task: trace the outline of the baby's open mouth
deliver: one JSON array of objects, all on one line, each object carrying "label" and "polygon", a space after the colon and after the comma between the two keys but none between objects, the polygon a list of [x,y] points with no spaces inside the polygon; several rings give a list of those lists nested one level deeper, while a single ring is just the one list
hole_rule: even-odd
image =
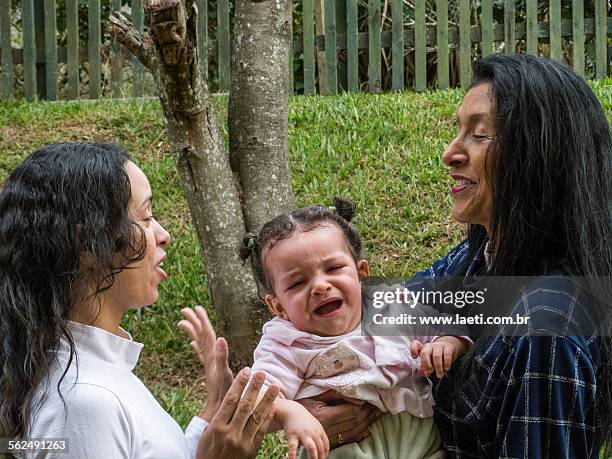
[{"label": "baby's open mouth", "polygon": [[320,306],[314,310],[314,314],[325,316],[341,308],[342,304],[342,300],[335,300]]}]

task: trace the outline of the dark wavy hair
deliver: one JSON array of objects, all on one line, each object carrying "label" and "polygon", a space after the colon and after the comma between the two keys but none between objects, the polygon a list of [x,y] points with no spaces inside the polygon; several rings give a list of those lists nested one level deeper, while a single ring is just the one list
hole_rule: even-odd
[{"label": "dark wavy hair", "polygon": [[356,228],[351,222],[354,216],[356,208],[353,202],[336,197],[333,201],[334,205],[332,208],[320,205],[312,205],[298,209],[288,214],[284,214],[276,217],[265,224],[258,235],[248,235],[244,238],[242,247],[240,251],[240,259],[245,260],[252,256],[254,268],[258,280],[266,292],[272,293],[272,287],[266,271],[263,256],[264,251],[274,246],[279,240],[286,239],[298,231],[305,232],[330,224],[340,229],[346,241],[350,252],[355,262],[361,260],[361,238]]},{"label": "dark wavy hair", "polygon": [[[66,143],[46,146],[32,153],[10,174],[0,196],[0,437],[14,438],[27,436],[32,415],[42,402],[36,393],[48,383],[49,371],[61,338],[66,339],[70,347],[70,363],[76,354],[73,340],[66,326],[66,320],[70,318],[76,305],[87,299],[93,289],[96,295],[111,286],[117,273],[144,256],[144,235],[138,225],[129,219],[128,210],[131,194],[130,181],[124,167],[129,158],[124,149],[116,145],[102,144]],[[113,262],[113,254],[123,254],[121,263]],[[85,267],[80,264],[84,253],[87,260]]]},{"label": "dark wavy hair", "polygon": [[[469,246],[473,256],[488,238],[492,255],[486,274],[497,276],[537,276],[564,269],[573,275],[599,279],[612,275],[612,143],[609,125],[601,105],[587,83],[565,64],[531,55],[503,55],[495,54],[475,63],[472,87],[485,83],[491,84],[495,119],[496,141],[492,142],[486,157],[486,168],[493,195],[493,207],[489,233],[480,225],[470,225],[468,231]],[[601,338],[600,345],[603,361],[602,371],[598,375],[598,411],[604,445],[612,447],[612,344],[609,338]],[[601,312],[610,321],[610,301]],[[478,341],[472,352],[478,352]]]}]

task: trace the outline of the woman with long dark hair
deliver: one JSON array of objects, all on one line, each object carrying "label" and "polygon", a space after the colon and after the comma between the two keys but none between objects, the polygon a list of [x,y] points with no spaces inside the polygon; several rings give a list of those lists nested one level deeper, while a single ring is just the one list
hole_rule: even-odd
[{"label": "woman with long dark hair", "polygon": [[[559,328],[551,326],[550,332],[517,336],[482,336],[476,339],[473,348],[435,385],[436,420],[450,457],[513,457],[598,458],[602,445],[609,455],[612,444],[612,349],[610,339],[610,277],[612,273],[612,142],[604,111],[587,83],[563,63],[527,55],[492,55],[475,64],[474,81],[457,112],[458,133],[442,156],[453,178],[453,218],[468,225],[468,238],[416,277],[481,276],[536,276],[536,280],[526,285],[516,307],[547,329],[546,318],[554,318],[562,326],[575,326],[575,311],[587,311],[600,320],[600,330],[582,329],[586,336],[558,333]],[[327,430],[332,446],[359,438],[367,426],[357,407],[354,423],[340,418],[339,407],[325,404],[333,395],[323,399],[304,402]],[[569,278],[575,276],[602,287],[597,302]]]},{"label": "woman with long dark hair", "polygon": [[[127,310],[151,305],[157,300],[159,284],[167,278],[162,266],[170,236],[152,215],[152,193],[148,180],[120,146],[103,144],[70,143],[46,146],[33,153],[12,172],[0,194],[0,438],[15,440],[23,449],[22,439],[62,439],[71,457],[111,458],[130,457],[184,458],[197,457],[254,457],[272,414],[272,403],[279,389],[271,388],[255,411],[254,401],[263,382],[264,373],[256,374],[245,393],[242,409],[235,411],[249,379],[246,369],[233,382],[227,364],[227,344],[217,340],[203,311],[194,314],[190,331],[208,335],[206,355],[199,354],[206,371],[209,399],[201,417],[195,417],[184,433],[133,373],[141,348],[119,324]],[[62,442],[48,445],[48,454],[62,446]]]}]

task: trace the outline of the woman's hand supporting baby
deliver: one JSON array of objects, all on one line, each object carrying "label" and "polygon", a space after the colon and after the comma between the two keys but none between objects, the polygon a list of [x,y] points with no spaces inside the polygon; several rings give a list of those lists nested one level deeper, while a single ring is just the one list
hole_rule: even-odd
[{"label": "woman's hand supporting baby", "polygon": [[441,379],[449,369],[454,361],[466,352],[469,346],[469,342],[463,338],[452,336],[440,336],[430,343],[424,344],[416,339],[412,341],[410,347],[411,356],[414,358],[420,357],[421,361],[420,368],[416,371],[423,376],[429,376],[435,371],[437,377]]}]

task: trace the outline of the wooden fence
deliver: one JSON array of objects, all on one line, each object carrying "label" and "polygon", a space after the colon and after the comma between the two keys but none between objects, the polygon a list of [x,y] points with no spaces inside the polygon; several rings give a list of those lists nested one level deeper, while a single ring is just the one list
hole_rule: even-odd
[{"label": "wooden fence", "polygon": [[[534,0],[503,0],[503,21],[494,19],[494,7],[498,9],[499,1],[485,0],[435,0],[435,7],[423,0],[297,0],[293,2],[295,23],[301,25],[301,30],[295,29],[290,57],[294,70],[289,77],[290,91],[303,94],[334,93],[339,90],[379,92],[384,89],[401,90],[409,87],[416,90],[470,85],[472,60],[495,52],[520,52],[537,53],[567,61],[581,74],[597,78],[606,78],[610,66],[608,43],[612,20],[608,15],[608,0],[562,0],[550,0],[547,9]],[[101,0],[89,0],[87,6],[87,32],[79,28],[79,14],[83,12],[78,0],[63,0],[65,30],[58,30],[56,0],[21,0],[16,9],[10,0],[0,0],[0,98],[21,97],[31,100],[37,96],[49,99],[88,97],[94,99],[106,94],[116,97],[127,95],[140,96],[144,94],[145,71],[141,65],[127,55],[119,45],[102,41]],[[216,8],[215,17],[207,0],[196,0],[198,8],[198,46],[202,71],[207,73],[213,90],[226,92],[230,84],[230,5],[228,0],[218,0],[212,5]],[[127,11],[136,27],[143,31],[143,13],[141,0],[110,0],[110,10]],[[129,92],[122,73],[131,72]],[[585,17],[586,4],[594,13],[593,17]],[[215,19],[212,29],[208,23],[210,16]]]}]

